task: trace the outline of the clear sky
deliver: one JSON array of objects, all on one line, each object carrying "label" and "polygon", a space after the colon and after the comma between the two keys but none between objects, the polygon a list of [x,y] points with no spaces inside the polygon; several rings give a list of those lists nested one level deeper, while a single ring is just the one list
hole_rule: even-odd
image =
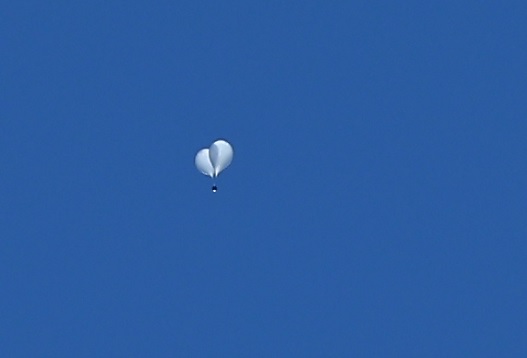
[{"label": "clear sky", "polygon": [[[3,3],[0,25],[0,349],[3,357],[527,357],[527,121],[527,5],[522,1],[171,1],[11,1]],[[194,168],[194,154],[219,137],[231,141],[235,151],[233,164],[220,176],[218,193],[211,193],[211,181]]]}]

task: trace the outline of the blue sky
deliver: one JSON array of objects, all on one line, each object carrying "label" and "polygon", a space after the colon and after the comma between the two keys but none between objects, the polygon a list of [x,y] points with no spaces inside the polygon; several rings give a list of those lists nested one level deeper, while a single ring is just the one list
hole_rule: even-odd
[{"label": "blue sky", "polygon": [[[525,5],[521,2],[476,2],[366,1],[350,2],[141,1],[43,2],[6,2],[1,14],[0,73],[0,343],[3,357],[523,357],[527,354],[527,213],[526,176],[527,94]],[[232,165],[220,176],[218,194],[210,192],[211,181],[194,169],[194,154],[217,138],[229,139],[236,151]]]}]

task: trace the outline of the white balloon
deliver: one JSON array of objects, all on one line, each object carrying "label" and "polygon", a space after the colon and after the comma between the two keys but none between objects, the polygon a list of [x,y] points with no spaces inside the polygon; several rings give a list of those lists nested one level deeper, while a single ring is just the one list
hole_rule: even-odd
[{"label": "white balloon", "polygon": [[233,157],[233,151],[232,147],[229,143],[224,140],[216,140],[211,146],[209,150],[209,154],[210,160],[214,169],[214,176],[218,176],[221,172],[231,164]]},{"label": "white balloon", "polygon": [[198,170],[205,175],[215,178],[226,168],[231,164],[233,157],[233,149],[231,145],[224,140],[217,140],[208,148],[201,149],[196,155],[195,160],[195,164]]},{"label": "white balloon", "polygon": [[214,169],[212,164],[210,160],[209,151],[208,147],[204,149],[201,149],[196,155],[195,160],[195,164],[198,170],[205,175],[212,177],[214,176]]}]

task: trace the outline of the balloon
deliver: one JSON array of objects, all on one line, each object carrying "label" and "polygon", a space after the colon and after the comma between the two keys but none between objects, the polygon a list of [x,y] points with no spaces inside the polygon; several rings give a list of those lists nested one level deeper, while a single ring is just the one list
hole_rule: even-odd
[{"label": "balloon", "polygon": [[214,173],[214,169],[209,157],[209,149],[201,149],[197,154],[195,158],[195,164],[198,170],[205,175],[212,177],[213,177]]},{"label": "balloon", "polygon": [[226,168],[231,164],[233,157],[233,150],[231,145],[224,140],[217,140],[208,148],[201,149],[196,155],[195,160],[195,164],[198,170],[205,175],[215,178]]},{"label": "balloon", "polygon": [[220,172],[229,166],[232,161],[233,155],[233,150],[230,144],[223,140],[218,140],[212,144],[209,150],[209,154],[210,160],[214,169],[214,175],[218,176]]}]

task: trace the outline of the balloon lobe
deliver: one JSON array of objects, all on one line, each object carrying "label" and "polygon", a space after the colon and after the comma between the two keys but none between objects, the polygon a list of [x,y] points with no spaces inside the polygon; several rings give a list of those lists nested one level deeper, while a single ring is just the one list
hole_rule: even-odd
[{"label": "balloon lobe", "polygon": [[199,151],[196,155],[195,160],[195,164],[198,170],[203,174],[208,176],[213,177],[214,173],[214,168],[210,160],[209,150],[208,148],[204,148]]},{"label": "balloon lobe", "polygon": [[210,160],[214,169],[214,176],[217,176],[225,169],[231,164],[233,156],[233,150],[231,145],[227,142],[223,140],[216,140],[211,146],[209,150],[209,154]]}]

